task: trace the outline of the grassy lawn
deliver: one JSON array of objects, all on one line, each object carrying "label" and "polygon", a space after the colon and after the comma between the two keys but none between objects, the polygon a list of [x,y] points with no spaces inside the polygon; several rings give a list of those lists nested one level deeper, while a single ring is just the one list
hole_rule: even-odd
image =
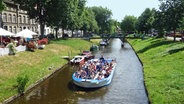
[{"label": "grassy lawn", "polygon": [[167,41],[163,39],[156,39],[150,38],[145,40],[137,39],[128,39],[128,40],[134,48],[138,54],[138,55],[143,63],[144,67],[144,78],[147,90],[148,90],[149,98],[153,104],[183,104],[184,102],[184,43],[180,42],[177,42]]},{"label": "grassy lawn", "polygon": [[[64,59],[62,59],[62,56],[66,56],[71,51],[73,56],[77,54],[82,50],[89,50],[89,49],[92,44],[93,43],[84,40],[76,39],[68,39],[66,40],[59,40],[51,41],[50,44],[46,45],[45,49],[41,50],[38,49],[34,52],[29,52],[29,51],[17,53],[15,56],[8,56],[8,55],[0,57],[0,102],[1,102],[10,97],[17,94],[17,87],[16,89],[17,83],[17,77],[20,76],[28,76],[29,80],[26,86],[26,89],[31,85],[35,83],[42,78],[50,74],[68,62]],[[52,68],[51,69],[51,70],[48,69]]]}]

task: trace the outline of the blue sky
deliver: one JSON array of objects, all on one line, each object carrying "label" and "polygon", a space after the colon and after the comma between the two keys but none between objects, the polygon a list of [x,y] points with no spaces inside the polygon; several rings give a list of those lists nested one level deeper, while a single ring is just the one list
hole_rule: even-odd
[{"label": "blue sky", "polygon": [[99,6],[106,7],[110,10],[111,10],[113,14],[112,18],[120,22],[121,22],[123,18],[127,15],[136,16],[134,17],[139,17],[143,11],[147,8],[153,8],[158,9],[160,4],[159,1],[160,0],[87,0],[87,3],[86,3],[88,7],[95,6]]}]

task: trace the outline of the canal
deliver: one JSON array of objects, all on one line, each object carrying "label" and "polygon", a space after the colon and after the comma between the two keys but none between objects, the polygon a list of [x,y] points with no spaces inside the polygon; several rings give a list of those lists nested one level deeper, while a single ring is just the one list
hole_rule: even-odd
[{"label": "canal", "polygon": [[68,65],[51,77],[45,81],[23,96],[18,98],[8,104],[148,104],[148,98],[145,90],[143,76],[142,66],[136,55],[131,47],[128,43],[125,43],[124,47],[121,47],[121,41],[118,39],[112,39],[110,43],[107,47],[101,47],[99,52],[94,53],[97,57],[101,55],[101,54],[105,57],[112,57],[116,58],[117,64],[116,70],[111,85],[96,89],[86,89],[78,87],[72,83],[72,79],[71,77],[73,73],[76,68],[75,66]]}]

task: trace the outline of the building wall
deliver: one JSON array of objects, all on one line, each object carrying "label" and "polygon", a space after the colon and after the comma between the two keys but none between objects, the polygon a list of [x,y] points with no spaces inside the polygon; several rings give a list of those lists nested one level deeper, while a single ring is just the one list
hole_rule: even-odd
[{"label": "building wall", "polygon": [[33,31],[38,33],[38,23],[36,23],[35,19],[30,19],[28,15],[27,16],[27,11],[22,10],[20,9],[18,4],[16,4],[9,2],[5,2],[6,6],[7,6],[6,10],[2,11],[1,16],[2,14],[2,28],[3,28],[11,32],[16,33],[23,30],[23,29],[27,29],[26,28]]}]

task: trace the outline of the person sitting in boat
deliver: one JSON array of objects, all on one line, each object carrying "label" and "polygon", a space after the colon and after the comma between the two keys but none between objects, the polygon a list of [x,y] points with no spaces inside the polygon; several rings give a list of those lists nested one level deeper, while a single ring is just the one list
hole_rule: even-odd
[{"label": "person sitting in boat", "polygon": [[102,72],[100,72],[98,78],[98,80],[100,80],[104,78],[104,76]]},{"label": "person sitting in boat", "polygon": [[80,78],[81,72],[80,68],[79,71],[78,69],[75,73],[75,77],[77,78]]},{"label": "person sitting in boat", "polygon": [[95,76],[95,72],[92,70],[90,70],[90,79],[94,79]]},{"label": "person sitting in boat", "polygon": [[87,74],[85,70],[81,70],[81,75],[80,75],[82,79],[83,77],[83,79],[87,77]]},{"label": "person sitting in boat", "polygon": [[104,55],[101,55],[100,60],[100,61],[105,62],[105,60],[103,56]]}]

